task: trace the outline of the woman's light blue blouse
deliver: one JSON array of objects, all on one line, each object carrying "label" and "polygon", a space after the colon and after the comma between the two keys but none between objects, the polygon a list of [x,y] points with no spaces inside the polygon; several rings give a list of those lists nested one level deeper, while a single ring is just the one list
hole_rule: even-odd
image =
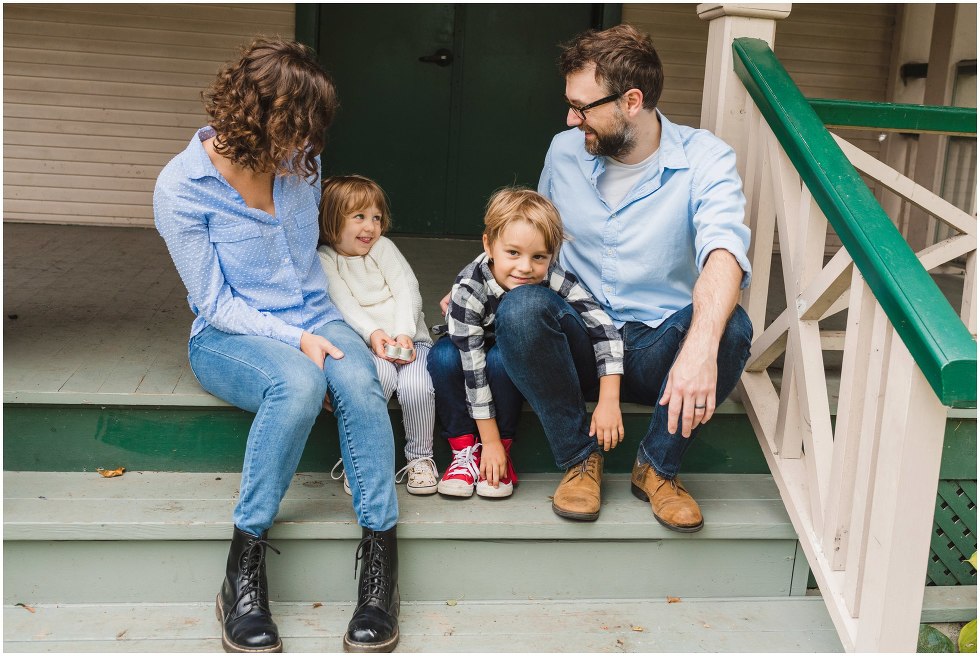
[{"label": "woman's light blue blouse", "polygon": [[154,195],[155,224],[165,242],[188,293],[189,306],[196,316],[191,329],[191,338],[209,325],[227,333],[268,336],[299,348],[301,335],[342,317],[328,296],[327,279],[317,259],[319,179],[313,184],[294,176],[276,176],[273,191],[275,215],[247,206],[238,192],[222,177],[210,159],[201,142],[215,135],[213,128],[205,127],[197,132],[186,149],[169,162],[157,179]]}]

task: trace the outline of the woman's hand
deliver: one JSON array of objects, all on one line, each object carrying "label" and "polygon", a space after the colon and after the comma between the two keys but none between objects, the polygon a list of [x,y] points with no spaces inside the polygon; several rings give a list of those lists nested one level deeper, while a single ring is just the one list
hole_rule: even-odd
[{"label": "woman's hand", "polygon": [[616,447],[623,439],[625,435],[620,407],[618,402],[600,399],[592,416],[589,436],[595,436],[599,445],[606,451]]},{"label": "woman's hand", "polygon": [[395,360],[396,364],[409,364],[416,359],[416,353],[415,353],[413,340],[408,336],[403,334],[398,336],[394,339],[398,346],[407,349],[412,350],[412,357],[406,360]]},{"label": "woman's hand", "polygon": [[344,357],[344,353],[324,337],[304,331],[301,337],[300,346],[300,350],[316,364],[319,368],[323,369],[325,360],[327,356],[333,357],[335,359],[340,359]]},{"label": "woman's hand", "polygon": [[492,487],[497,488],[502,477],[506,476],[507,472],[507,457],[506,452],[501,442],[498,440],[491,442],[487,441],[482,443],[481,451],[480,472],[480,477],[487,480]]},{"label": "woman's hand", "polygon": [[372,351],[377,357],[390,362],[396,362],[396,360],[385,353],[385,347],[389,344],[396,344],[396,341],[389,336],[383,329],[378,329],[370,334],[370,346]]}]

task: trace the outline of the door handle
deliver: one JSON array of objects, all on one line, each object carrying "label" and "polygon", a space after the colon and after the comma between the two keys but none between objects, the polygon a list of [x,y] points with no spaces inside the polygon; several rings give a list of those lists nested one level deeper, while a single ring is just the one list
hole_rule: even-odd
[{"label": "door handle", "polygon": [[453,60],[453,56],[451,51],[444,48],[440,48],[431,55],[422,56],[418,58],[418,62],[429,63],[433,63],[441,67],[449,66]]}]

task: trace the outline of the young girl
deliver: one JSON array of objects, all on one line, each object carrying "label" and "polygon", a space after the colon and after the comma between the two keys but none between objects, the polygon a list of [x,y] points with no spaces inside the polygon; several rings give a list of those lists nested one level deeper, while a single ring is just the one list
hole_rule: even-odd
[{"label": "young girl", "polygon": [[[389,399],[396,390],[403,413],[406,436],[405,454],[408,464],[396,474],[396,483],[407,474],[407,492],[417,495],[435,494],[439,475],[432,457],[432,444],[435,413],[433,388],[426,365],[431,342],[424,319],[418,282],[408,263],[392,241],[382,236],[390,227],[390,214],[385,194],[377,183],[363,176],[333,176],[324,181],[320,209],[320,261],[329,281],[328,292],[346,322],[363,338],[374,354],[378,374],[385,397]],[[350,486],[345,472],[344,489],[350,495]]]},{"label": "young girl", "polygon": [[545,197],[529,189],[506,189],[496,192],[489,201],[485,215],[484,252],[459,273],[451,292],[447,315],[449,339],[441,339],[431,351],[429,370],[436,387],[436,404],[442,426],[455,456],[438,485],[438,491],[444,495],[469,497],[474,493],[488,497],[510,497],[517,478],[509,455],[524,398],[506,374],[495,341],[495,312],[505,294],[519,285],[542,285],[550,287],[569,303],[580,316],[593,343],[602,392],[592,420],[592,434],[602,441],[623,433],[617,381],[623,372],[623,341],[611,320],[573,275],[563,270],[555,257],[564,238],[560,215]]}]

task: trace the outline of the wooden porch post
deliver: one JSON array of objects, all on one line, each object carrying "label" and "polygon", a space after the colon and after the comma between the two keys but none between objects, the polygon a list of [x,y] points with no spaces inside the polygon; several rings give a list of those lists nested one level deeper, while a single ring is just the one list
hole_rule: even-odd
[{"label": "wooden porch post", "polygon": [[697,6],[699,19],[710,21],[700,127],[709,130],[734,148],[737,155],[737,169],[742,179],[746,199],[745,220],[754,233],[749,255],[753,270],[753,284],[743,295],[743,304],[755,328],[756,335],[761,334],[764,322],[771,263],[774,219],[772,204],[762,188],[762,171],[761,158],[750,165],[750,143],[760,144],[762,137],[757,132],[756,110],[750,97],[734,71],[733,40],[742,36],[764,40],[772,47],[774,42],[776,21],[788,17],[792,3],[755,4],[743,3],[705,3]]}]

